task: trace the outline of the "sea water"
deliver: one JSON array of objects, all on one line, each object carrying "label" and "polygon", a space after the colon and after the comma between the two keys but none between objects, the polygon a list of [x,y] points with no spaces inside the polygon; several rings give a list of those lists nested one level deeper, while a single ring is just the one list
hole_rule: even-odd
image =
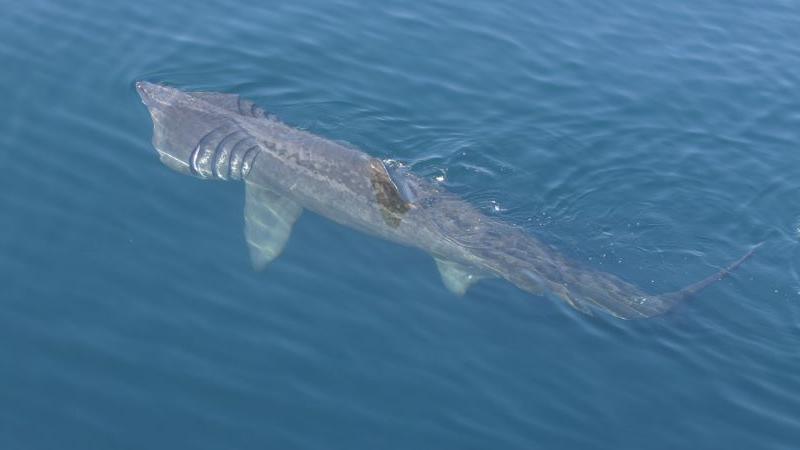
[{"label": "sea water", "polygon": [[[800,3],[780,0],[545,1],[499,0],[235,2],[38,0],[3,3],[0,30],[0,446],[4,449],[735,449],[787,449],[800,447]],[[174,173],[160,163],[150,143],[152,124],[132,85],[138,80],[244,95],[289,124],[394,161],[466,199],[490,216],[516,224],[580,263],[615,274],[654,293],[674,291],[715,272],[762,240],[765,246],[738,271],[665,317],[633,322],[582,314],[557,301],[528,294],[501,280],[482,280],[461,299],[444,289],[431,256],[361,234],[308,212],[301,217],[282,256],[262,272],[251,271],[242,231],[243,190],[240,184],[202,181]]]}]

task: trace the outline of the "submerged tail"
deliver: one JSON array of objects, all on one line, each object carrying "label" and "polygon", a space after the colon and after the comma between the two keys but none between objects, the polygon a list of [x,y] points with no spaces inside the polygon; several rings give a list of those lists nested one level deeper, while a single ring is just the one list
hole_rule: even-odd
[{"label": "submerged tail", "polygon": [[765,243],[761,242],[754,246],[744,255],[718,272],[702,280],[692,284],[676,292],[659,295],[659,299],[663,302],[664,308],[659,314],[662,314],[668,311],[678,304],[697,294],[711,285],[727,277],[742,264],[754,255],[755,251]]},{"label": "submerged tail", "polygon": [[[657,295],[648,295],[635,286],[620,279],[610,273],[579,270],[562,273],[562,279],[568,277],[569,284],[550,283],[550,292],[582,312],[589,314],[594,310],[600,310],[622,319],[643,319],[661,315],[669,311],[679,304],[720,280],[726,277],[752,256],[763,243],[759,243],[750,249],[746,254],[713,275],[675,292]],[[517,279],[515,284],[526,290],[533,291],[526,279]]]}]

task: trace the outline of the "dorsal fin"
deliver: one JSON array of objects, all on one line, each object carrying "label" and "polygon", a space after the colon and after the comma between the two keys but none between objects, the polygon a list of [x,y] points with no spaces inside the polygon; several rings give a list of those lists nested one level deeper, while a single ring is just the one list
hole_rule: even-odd
[{"label": "dorsal fin", "polygon": [[417,193],[413,183],[410,182],[410,176],[406,167],[398,162],[392,161],[388,161],[383,164],[389,177],[393,183],[399,194],[406,203],[411,204],[415,203],[417,200]]},{"label": "dorsal fin", "polygon": [[216,106],[236,113],[248,117],[262,118],[266,117],[266,112],[251,101],[243,98],[237,94],[210,92],[187,92],[188,95]]},{"label": "dorsal fin", "polygon": [[404,197],[389,174],[383,162],[376,158],[370,159],[370,181],[377,201],[380,206],[383,217],[386,223],[395,229],[400,223],[404,214],[411,209],[411,205]]}]

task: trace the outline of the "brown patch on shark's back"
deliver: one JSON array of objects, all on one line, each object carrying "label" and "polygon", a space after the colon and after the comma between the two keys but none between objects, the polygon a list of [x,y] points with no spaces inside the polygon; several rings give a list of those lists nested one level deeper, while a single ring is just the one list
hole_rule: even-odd
[{"label": "brown patch on shark's back", "polygon": [[412,206],[403,198],[394,182],[387,171],[385,165],[378,159],[374,158],[370,160],[370,182],[375,193],[376,199],[381,208],[382,215],[386,223],[395,229],[400,224],[402,217]]}]

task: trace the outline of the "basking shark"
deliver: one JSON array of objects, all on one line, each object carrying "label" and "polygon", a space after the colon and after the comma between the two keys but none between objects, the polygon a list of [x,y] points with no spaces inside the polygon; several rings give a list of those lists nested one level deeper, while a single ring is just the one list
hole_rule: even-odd
[{"label": "basking shark", "polygon": [[750,257],[755,248],[722,270],[677,292],[657,295],[650,294],[612,274],[591,269],[568,259],[551,247],[518,227],[483,214],[478,209],[437,185],[413,174],[400,165],[386,162],[353,148],[286,125],[251,102],[234,94],[207,92],[188,92],[163,85],[142,81],[136,83],[136,89],[150,113],[154,127],[153,144],[164,164],[175,171],[203,179],[244,181],[245,187],[244,231],[252,263],[256,269],[261,269],[280,255],[301,212],[306,209],[351,228],[401,244],[421,249],[433,256],[445,286],[455,294],[464,294],[473,283],[483,278],[502,278],[530,293],[558,298],[584,313],[600,310],[622,319],[641,319],[663,314],[682,301],[724,277]]}]

